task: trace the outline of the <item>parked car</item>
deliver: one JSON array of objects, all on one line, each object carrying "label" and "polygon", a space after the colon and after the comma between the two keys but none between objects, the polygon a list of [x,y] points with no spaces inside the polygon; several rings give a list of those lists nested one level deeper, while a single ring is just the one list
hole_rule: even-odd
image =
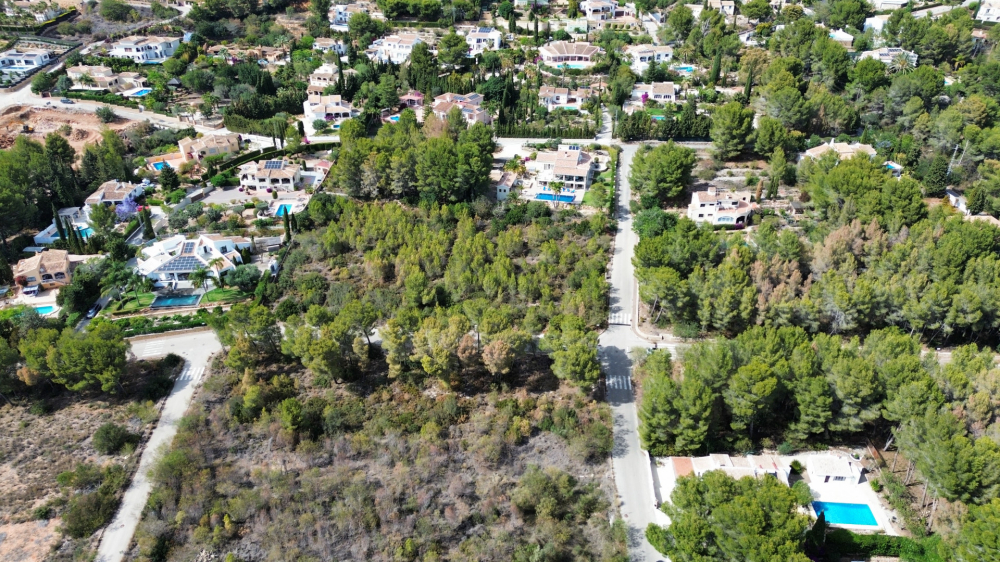
[{"label": "parked car", "polygon": [[97,303],[87,312],[86,317],[88,319],[92,319],[98,314],[102,307],[100,303]]},{"label": "parked car", "polygon": [[72,100],[68,98],[64,98],[60,99],[60,102],[64,104],[72,104],[76,103]]}]

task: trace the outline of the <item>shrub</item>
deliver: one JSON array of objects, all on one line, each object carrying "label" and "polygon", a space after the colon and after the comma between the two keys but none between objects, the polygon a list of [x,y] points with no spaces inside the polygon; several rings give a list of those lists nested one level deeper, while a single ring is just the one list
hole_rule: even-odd
[{"label": "shrub", "polygon": [[795,449],[793,445],[788,441],[784,441],[779,445],[777,450],[780,455],[790,455]]},{"label": "shrub", "polygon": [[101,122],[106,124],[114,121],[117,119],[117,115],[111,107],[107,106],[103,106],[95,110],[95,114]]},{"label": "shrub", "polygon": [[790,467],[793,473],[802,473],[804,469],[803,465],[797,460],[793,460],[790,464]]},{"label": "shrub", "polygon": [[38,416],[42,416],[47,414],[50,412],[50,408],[45,401],[39,401],[31,404],[29,408],[29,413]]},{"label": "shrub", "polygon": [[53,509],[48,505],[43,505],[34,509],[32,513],[32,518],[35,520],[47,520],[51,518]]},{"label": "shrub", "polygon": [[63,515],[61,531],[74,538],[84,538],[91,535],[110,520],[113,516],[118,504],[117,498],[100,492],[94,492],[75,496],[70,502],[69,507]]},{"label": "shrub", "polygon": [[138,441],[138,436],[130,432],[125,428],[113,423],[106,423],[99,428],[95,433],[93,437],[93,445],[97,451],[107,455],[116,454],[128,443]]}]

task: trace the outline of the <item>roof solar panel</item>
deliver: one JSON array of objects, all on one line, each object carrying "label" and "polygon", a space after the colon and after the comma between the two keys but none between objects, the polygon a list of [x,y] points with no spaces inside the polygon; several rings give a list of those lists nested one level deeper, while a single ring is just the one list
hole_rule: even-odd
[{"label": "roof solar panel", "polygon": [[270,161],[266,161],[264,167],[266,169],[281,169],[283,161],[279,160],[272,160]]},{"label": "roof solar panel", "polygon": [[183,246],[182,253],[189,253],[193,251],[195,246],[195,242],[185,242]]}]

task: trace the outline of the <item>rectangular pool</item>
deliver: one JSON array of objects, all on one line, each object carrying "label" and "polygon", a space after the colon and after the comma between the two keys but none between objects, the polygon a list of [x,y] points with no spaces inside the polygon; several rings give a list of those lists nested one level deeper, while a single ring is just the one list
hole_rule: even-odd
[{"label": "rectangular pool", "polygon": [[53,313],[55,310],[55,306],[47,306],[35,307],[36,312],[40,315],[43,316]]},{"label": "rectangular pool", "polygon": [[144,88],[144,89],[139,90],[130,95],[133,97],[141,97],[147,95],[152,92],[152,89],[148,88]]},{"label": "rectangular pool", "polygon": [[160,296],[156,297],[150,305],[150,308],[171,307],[196,306],[202,295],[190,295],[188,296],[174,296],[168,297]]},{"label": "rectangular pool", "polygon": [[78,226],[77,231],[85,240],[94,234],[94,230],[90,227],[79,228]]},{"label": "rectangular pool", "polygon": [[869,506],[865,504],[843,503],[814,501],[812,505],[817,515],[822,512],[825,516],[827,522],[833,524],[871,526],[879,526]]},{"label": "rectangular pool", "polygon": [[166,167],[172,167],[169,163],[160,161],[162,162],[157,162],[153,163],[153,168],[157,171],[161,171]]},{"label": "rectangular pool", "polygon": [[575,196],[569,195],[559,195],[558,198],[553,194],[547,193],[542,193],[536,195],[535,199],[542,201],[557,201],[565,203],[570,203],[575,200]]},{"label": "rectangular pool", "polygon": [[286,214],[290,213],[292,206],[289,204],[283,204],[278,207],[276,214],[277,217],[282,217]]}]

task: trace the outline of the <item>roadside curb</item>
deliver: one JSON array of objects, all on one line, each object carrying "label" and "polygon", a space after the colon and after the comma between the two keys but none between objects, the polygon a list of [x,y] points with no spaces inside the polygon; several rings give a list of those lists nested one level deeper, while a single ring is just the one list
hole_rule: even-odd
[{"label": "roadside curb", "polygon": [[201,327],[189,328],[164,332],[153,334],[145,334],[124,338],[130,341],[142,341],[150,339],[154,339],[166,336],[181,335],[205,331],[210,331],[213,329],[207,326],[203,326]]}]

